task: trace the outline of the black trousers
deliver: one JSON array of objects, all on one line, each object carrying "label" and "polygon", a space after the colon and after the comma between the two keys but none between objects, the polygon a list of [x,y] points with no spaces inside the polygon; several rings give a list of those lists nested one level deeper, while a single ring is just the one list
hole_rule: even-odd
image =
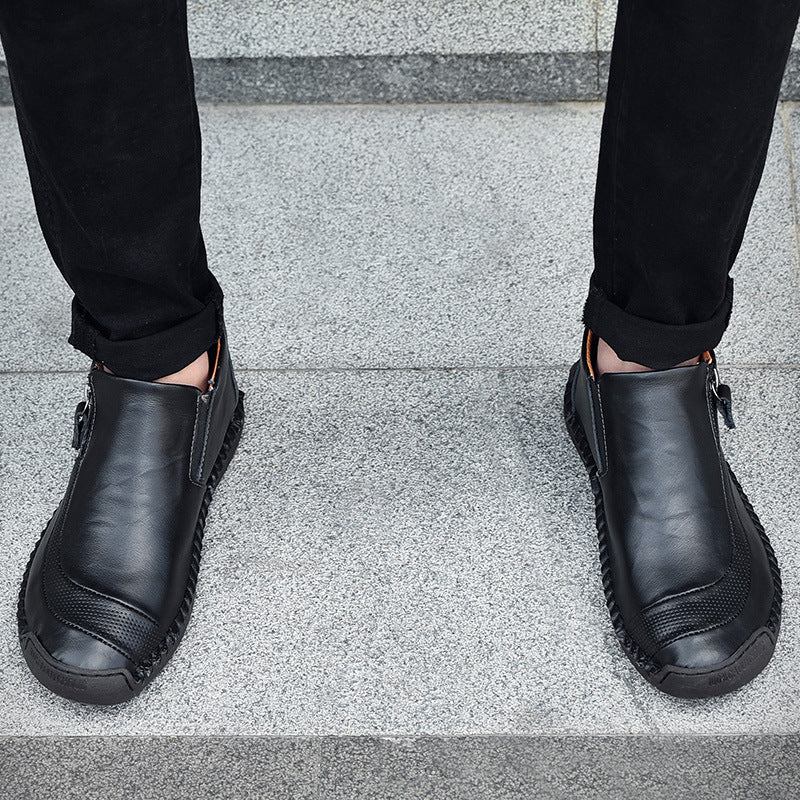
[{"label": "black trousers", "polygon": [[[186,0],[0,0],[0,29],[39,221],[53,258],[74,292],[71,344],[121,375],[148,380],[180,369],[213,343],[222,322],[222,293],[207,264],[200,226],[200,138],[186,28]],[[737,255],[764,164],[781,80],[800,9],[799,0],[620,0],[600,147],[594,218],[595,263],[583,320],[625,359],[666,368],[717,345],[730,316],[733,288],[729,272]]]}]

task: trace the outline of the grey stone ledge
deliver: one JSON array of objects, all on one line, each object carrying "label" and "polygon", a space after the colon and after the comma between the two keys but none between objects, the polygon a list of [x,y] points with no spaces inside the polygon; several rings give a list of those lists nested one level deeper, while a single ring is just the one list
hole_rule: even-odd
[{"label": "grey stone ledge", "polygon": [[[195,58],[194,65],[198,102],[265,104],[452,102],[506,101],[511,102],[542,102],[597,99],[597,55],[591,52],[563,53],[544,52],[525,54],[478,54],[474,55],[436,54],[238,58]],[[0,105],[9,105],[12,101],[6,66],[0,62]]]},{"label": "grey stone ledge", "polygon": [[[320,56],[201,58],[193,60],[199,102],[258,104],[496,102],[547,102],[600,100],[604,99],[610,58],[610,51],[461,54],[347,55]],[[800,100],[800,51],[792,50],[780,94],[783,100]],[[6,65],[0,61],[0,105],[11,105],[12,99]]]},{"label": "grey stone ledge", "polygon": [[498,800],[521,798],[654,798],[673,797],[752,799],[795,796],[800,736],[723,736],[429,737],[398,738],[360,737],[65,737],[0,739],[0,798],[21,799],[47,797],[88,800],[120,796],[132,799],[157,797],[230,798],[391,798],[492,798]]}]

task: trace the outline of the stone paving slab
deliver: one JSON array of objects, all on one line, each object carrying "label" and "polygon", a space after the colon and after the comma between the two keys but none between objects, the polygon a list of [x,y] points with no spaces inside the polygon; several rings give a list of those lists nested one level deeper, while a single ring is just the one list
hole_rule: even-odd
[{"label": "stone paving slab", "polygon": [[109,800],[118,796],[130,800],[153,800],[157,798],[209,800],[316,800],[320,797],[318,778],[321,745],[318,741],[287,738],[249,737],[114,737],[40,737],[0,738],[0,800],[72,800]]},{"label": "stone paving slab", "polygon": [[[467,87],[481,85],[489,100],[515,99],[508,91],[514,83],[524,100],[587,99],[596,97],[595,12],[593,0],[469,0],[455,5],[444,0],[302,0],[290,2],[283,0],[191,0],[188,4],[189,38],[201,100],[245,102],[350,102],[475,100],[481,97]],[[3,67],[0,63],[0,103],[12,102]],[[487,58],[503,62],[487,81]]]},{"label": "stone paving slab", "polygon": [[[798,196],[800,196],[800,105],[795,103],[784,104],[782,119],[788,134],[788,138],[790,142],[790,164],[793,181],[793,201],[796,215],[800,220],[800,204],[798,204]],[[800,267],[796,273],[796,282],[800,285]],[[798,247],[800,247],[800,232],[798,238]]]},{"label": "stone paving slab", "polygon": [[774,367],[722,370],[733,389],[738,428],[723,435],[729,457],[765,524],[784,570],[785,617],[776,657],[763,675],[734,695],[699,703],[668,698],[643,682],[615,641],[602,597],[589,484],[563,430],[560,407],[565,372],[561,369],[241,372],[249,420],[239,453],[212,506],[194,617],[177,655],[157,681],[135,702],[109,709],[81,707],[52,696],[29,675],[19,652],[15,622],[17,587],[31,548],[63,491],[72,457],[69,445],[72,408],[82,392],[78,375],[5,375],[0,382],[0,425],[3,429],[0,594],[0,735],[338,735],[399,736],[479,734],[528,735],[800,733],[800,696],[795,690],[800,641],[800,532],[795,511],[800,503],[800,370]]},{"label": "stone paving slab", "polygon": [[329,739],[324,742],[320,785],[326,796],[340,800],[423,800],[428,798],[514,800],[522,798],[608,800],[662,800],[666,797],[765,799],[794,796],[797,784],[796,765],[800,747],[795,737],[645,737],[525,738],[516,737],[434,740]]},{"label": "stone paving slab", "polygon": [[[199,97],[203,100],[237,102],[393,102],[431,101],[596,99],[597,95],[596,16],[593,0],[468,0],[455,5],[444,0],[302,0],[290,2],[283,0],[190,0],[188,7],[190,49],[194,58]],[[12,102],[4,67],[0,62],[0,104]]]},{"label": "stone paving slab", "polygon": [[[617,5],[616,0],[516,0],[471,0],[454,5],[443,0],[400,2],[396,0],[304,0],[289,3],[284,0],[190,0],[188,7],[190,48],[194,57],[199,98],[208,102],[305,103],[334,102],[387,102],[562,101],[601,99],[605,92]],[[781,93],[784,99],[800,100],[800,32],[795,37]],[[0,104],[11,104],[11,95],[0,47]]]},{"label": "stone paving slab", "polygon": [[[454,5],[443,0],[400,2],[396,0],[215,0],[189,0],[189,41],[194,58],[199,97],[202,101],[267,103],[386,102],[564,101],[601,99],[605,93],[617,0],[514,0],[471,0]],[[795,39],[782,89],[784,99],[800,99],[800,33]],[[11,96],[0,49],[0,104],[10,104]]]},{"label": "stone paving slab", "polygon": [[56,796],[64,800],[101,800],[122,795],[131,800],[150,800],[154,797],[191,797],[195,800],[241,800],[245,798],[379,798],[383,800],[444,800],[559,798],[662,800],[666,797],[727,798],[734,800],[772,800],[796,795],[795,765],[800,754],[799,736],[730,737],[626,736],[560,737],[457,737],[395,738],[341,737],[300,738],[192,736],[188,737],[61,737],[0,739],[0,799],[19,800]]},{"label": "stone paving slab", "polygon": [[442,0],[261,0],[189,0],[190,49],[196,58],[285,57],[346,55],[467,54],[559,52],[583,52],[595,49],[595,3],[591,0],[465,0],[456,4]]},{"label": "stone paving slab", "polygon": [[[594,49],[596,16],[594,0],[463,0],[456,5],[444,0],[216,0],[187,0],[190,51],[195,59],[288,58],[338,56],[461,54],[588,52]],[[0,62],[5,58],[0,47]]]},{"label": "stone paving slab", "polygon": [[[203,107],[204,153],[204,226],[211,261],[227,293],[229,329],[249,332],[240,346],[240,365],[250,368],[456,367],[565,365],[573,360],[580,331],[580,314],[592,261],[591,228],[592,199],[602,108],[600,104],[541,105],[349,107]],[[81,369],[85,361],[64,344],[69,328],[69,293],[50,261],[36,222],[12,111],[0,109],[0,242],[0,273],[5,301],[0,310],[0,328],[18,334],[0,339],[0,363],[9,370]],[[731,331],[719,354],[728,363],[798,363],[800,298],[794,208],[784,128],[779,117],[748,231],[734,273],[737,290]]]},{"label": "stone paving slab", "polygon": [[[242,58],[233,59],[221,58],[196,60],[194,66],[196,95],[199,102],[260,104],[319,104],[539,102],[595,100],[599,99],[598,56],[591,52],[546,52],[542,53],[432,54],[345,56]],[[0,84],[0,105],[3,96]]]}]

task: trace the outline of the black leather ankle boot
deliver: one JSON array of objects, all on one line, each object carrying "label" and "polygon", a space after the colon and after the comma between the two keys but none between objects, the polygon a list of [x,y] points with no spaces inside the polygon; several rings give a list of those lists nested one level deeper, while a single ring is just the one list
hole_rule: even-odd
[{"label": "black leather ankle boot", "polygon": [[608,606],[617,636],[636,669],[661,691],[680,697],[697,698],[723,694],[743,686],[764,668],[773,654],[780,623],[781,589],[779,569],[767,536],[721,451],[717,412],[733,427],[728,387],[720,385],[713,353],[706,353],[699,365],[632,374],[612,373],[595,377],[595,337],[587,331],[581,360],[572,367],[565,395],[565,420],[571,437],[588,470],[595,499],[602,577]]},{"label": "black leather ankle boot", "polygon": [[243,400],[235,381],[224,337],[211,351],[212,375],[206,392],[187,386],[145,382],[117,377],[94,365],[88,377],[87,400],[77,408],[73,444],[79,451],[65,495],[33,553],[23,579],[18,608],[19,635],[24,656],[33,674],[50,690],[69,699],[96,704],[120,703],[137,695],[163,667],[174,652],[187,625],[194,598],[205,519],[211,498],[237,446],[243,423]]}]

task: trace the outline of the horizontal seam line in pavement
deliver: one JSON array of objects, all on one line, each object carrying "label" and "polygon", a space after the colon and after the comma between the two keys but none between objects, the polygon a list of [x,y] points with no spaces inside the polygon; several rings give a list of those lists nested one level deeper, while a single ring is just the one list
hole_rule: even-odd
[{"label": "horizontal seam line in pavement", "polygon": [[39,741],[44,742],[67,739],[72,741],[97,740],[115,741],[120,739],[154,741],[197,740],[253,740],[283,742],[306,742],[310,743],[369,739],[375,741],[398,742],[451,741],[500,741],[580,739],[584,740],[603,739],[688,740],[757,740],[770,739],[780,741],[800,742],[800,732],[778,733],[767,732],[737,733],[730,731],[718,733],[705,733],[698,731],[689,731],[685,733],[658,733],[644,730],[640,733],[626,731],[617,733],[471,733],[405,734],[377,733],[320,733],[316,734],[232,733],[190,733],[168,734],[164,733],[66,734],[0,734],[0,746],[6,743]]},{"label": "horizontal seam line in pavement", "polygon": [[[294,110],[308,109],[308,113],[324,109],[340,110],[345,109],[381,109],[389,113],[407,108],[425,108],[426,110],[449,109],[456,107],[472,108],[477,106],[484,110],[494,107],[519,109],[524,108],[547,108],[559,106],[591,106],[604,107],[604,100],[597,98],[589,99],[572,99],[537,101],[516,101],[492,99],[488,100],[385,101],[343,102],[283,102],[279,103],[257,102],[231,102],[208,100],[198,100],[197,104],[199,108],[210,107],[225,109],[251,109],[256,108],[273,110],[290,109]],[[0,110],[13,107],[0,105]]]},{"label": "horizontal seam line in pavement", "polygon": [[[317,102],[309,103],[293,102],[267,103],[229,102],[208,100],[196,102],[199,108],[213,107],[228,110],[240,109],[244,110],[259,109],[277,112],[288,109],[295,111],[305,110],[307,114],[320,110],[372,109],[381,110],[391,113],[401,110],[406,107],[413,108],[423,107],[427,110],[446,109],[457,107],[472,108],[477,106],[484,110],[494,107],[511,109],[564,107],[577,106],[596,106],[600,108],[604,106],[604,100],[596,99],[573,99],[538,101],[481,100],[473,101],[422,101],[382,102],[378,101],[360,102]],[[0,113],[15,114],[13,105],[0,104]],[[800,101],[782,101],[779,103],[798,105]]]},{"label": "horizontal seam line in pavement", "polygon": [[[518,365],[437,366],[433,365],[377,367],[235,367],[236,374],[261,373],[270,374],[293,373],[352,373],[375,372],[488,372],[507,371],[536,372],[569,370],[574,362],[568,363],[528,366]],[[728,370],[761,369],[773,371],[795,371],[800,369],[800,363],[728,363],[722,365],[722,373]],[[0,370],[0,376],[84,375],[89,369],[57,369],[55,370]]]},{"label": "horizontal seam line in pavement", "polygon": [[[298,102],[266,103],[229,102],[217,101],[198,101],[198,107],[231,110],[266,109],[277,113],[283,110],[299,111],[303,109],[307,113],[324,110],[378,110],[390,113],[401,111],[405,108],[423,108],[428,111],[443,110],[450,110],[461,107],[468,108],[480,108],[483,112],[494,108],[506,110],[571,109],[582,112],[604,108],[605,100],[601,98],[587,99],[557,99],[544,101],[476,100],[433,101],[429,102],[423,101],[382,102],[378,101],[360,102],[328,102],[302,103]],[[800,107],[800,100],[790,99],[779,99],[778,108],[784,107],[790,111]],[[14,107],[0,104],[0,112]]]},{"label": "horizontal seam line in pavement", "polygon": [[[210,101],[197,101],[198,108],[211,108],[229,110],[246,110],[259,109],[277,113],[283,110],[301,111],[307,113],[313,113],[320,110],[375,109],[391,113],[399,111],[405,107],[414,108],[423,107],[427,110],[479,107],[483,110],[488,110],[493,107],[507,109],[574,107],[581,111],[587,106],[603,107],[605,103],[603,99],[535,101],[509,101],[505,100],[412,102],[343,102],[295,103],[291,102],[275,103],[257,103]],[[778,105],[793,108],[800,107],[800,100],[779,100]],[[15,115],[14,106],[0,104],[0,114]]]},{"label": "horizontal seam line in pavement", "polygon": [[771,738],[780,739],[800,739],[800,732],[709,732],[691,731],[678,733],[647,731],[637,732],[629,731],[606,733],[593,732],[583,733],[574,731],[558,733],[544,732],[537,733],[513,733],[429,734],[354,733],[344,734],[321,733],[317,734],[224,734],[202,733],[180,734],[143,733],[121,734],[0,734],[0,744],[9,740],[40,740],[65,739],[73,740],[104,739],[114,740],[121,739],[171,740],[178,739],[215,739],[292,740],[296,741],[334,739],[340,740],[353,739],[373,739],[397,741],[446,740],[491,740],[548,738],[555,739],[619,738],[678,739],[690,738],[703,739]]}]

